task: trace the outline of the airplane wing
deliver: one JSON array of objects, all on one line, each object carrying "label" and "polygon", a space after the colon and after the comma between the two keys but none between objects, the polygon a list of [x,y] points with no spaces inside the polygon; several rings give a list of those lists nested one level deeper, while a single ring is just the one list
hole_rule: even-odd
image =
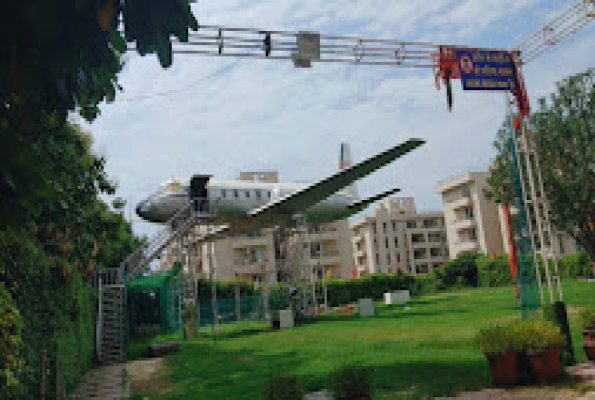
[{"label": "airplane wing", "polygon": [[378,154],[319,181],[313,183],[299,190],[263,206],[250,212],[248,216],[265,218],[269,215],[276,214],[293,214],[301,212],[325,199],[334,193],[349,185],[355,181],[388,164],[425,143],[425,141],[418,139],[410,139],[405,142]]}]

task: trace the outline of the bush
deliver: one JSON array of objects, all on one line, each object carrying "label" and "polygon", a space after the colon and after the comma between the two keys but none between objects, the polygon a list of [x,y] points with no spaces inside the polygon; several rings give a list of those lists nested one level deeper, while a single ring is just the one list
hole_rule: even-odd
[{"label": "bush", "polygon": [[271,378],[268,382],[264,398],[266,400],[302,400],[304,397],[304,392],[297,377],[290,375],[279,375]]},{"label": "bush", "polygon": [[478,274],[477,263],[478,253],[465,253],[460,254],[454,259],[446,263],[435,271],[436,276],[441,282],[443,288],[446,288],[456,286],[478,286]]},{"label": "bush", "polygon": [[17,372],[21,368],[23,361],[19,353],[22,345],[21,333],[22,329],[22,322],[20,314],[13,301],[12,297],[1,281],[0,283],[0,387],[9,387],[18,385]]},{"label": "bush", "polygon": [[371,397],[372,391],[371,379],[367,370],[359,366],[352,365],[341,368],[333,373],[331,383],[331,389],[336,400],[359,400],[366,397]]},{"label": "bush", "polygon": [[507,254],[499,255],[494,258],[489,256],[481,255],[477,257],[476,261],[478,272],[478,284],[482,287],[498,287],[513,284],[512,274],[511,273]]},{"label": "bush", "polygon": [[522,350],[522,344],[517,333],[516,324],[512,323],[505,325],[497,325],[482,329],[478,332],[475,339],[478,346],[485,355],[501,355],[511,353],[516,353]]},{"label": "bush", "polygon": [[588,306],[581,311],[580,316],[581,326],[582,324],[583,329],[595,329],[595,306]]},{"label": "bush", "polygon": [[593,275],[593,266],[589,256],[584,250],[561,258],[558,263],[560,274],[562,278],[570,278],[587,277]]},{"label": "bush", "polygon": [[554,322],[539,318],[538,319],[524,320],[513,322],[513,328],[518,336],[521,349],[526,352],[539,352],[551,349],[557,347],[562,347],[565,341],[565,339],[559,328]]}]

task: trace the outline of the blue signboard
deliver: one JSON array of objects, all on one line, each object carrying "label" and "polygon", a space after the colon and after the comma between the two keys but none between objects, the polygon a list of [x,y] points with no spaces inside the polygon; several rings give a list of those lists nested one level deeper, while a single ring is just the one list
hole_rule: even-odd
[{"label": "blue signboard", "polygon": [[455,49],[456,55],[461,74],[461,78],[464,90],[492,90],[515,91],[517,88],[515,77],[514,65],[508,52],[502,51],[463,49]]}]

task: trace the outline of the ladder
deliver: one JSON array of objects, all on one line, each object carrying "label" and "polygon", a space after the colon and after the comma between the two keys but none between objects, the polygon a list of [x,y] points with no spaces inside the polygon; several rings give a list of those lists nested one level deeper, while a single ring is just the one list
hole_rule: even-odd
[{"label": "ladder", "polygon": [[96,330],[96,351],[99,362],[109,364],[125,361],[126,331],[126,282],[142,275],[153,260],[173,241],[182,237],[193,227],[198,223],[213,218],[215,207],[211,206],[206,199],[193,199],[177,211],[175,215],[167,222],[165,226],[146,243],[142,245],[128,256],[117,268],[109,268],[103,273],[99,275],[98,283],[99,299]]}]

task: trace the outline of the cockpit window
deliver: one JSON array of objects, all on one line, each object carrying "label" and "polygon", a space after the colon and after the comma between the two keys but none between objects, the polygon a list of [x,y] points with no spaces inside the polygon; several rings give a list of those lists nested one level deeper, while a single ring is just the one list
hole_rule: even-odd
[{"label": "cockpit window", "polygon": [[181,186],[180,182],[176,181],[168,181],[170,182],[166,182],[164,186],[165,191],[170,192],[176,192],[180,191],[181,187]]}]

